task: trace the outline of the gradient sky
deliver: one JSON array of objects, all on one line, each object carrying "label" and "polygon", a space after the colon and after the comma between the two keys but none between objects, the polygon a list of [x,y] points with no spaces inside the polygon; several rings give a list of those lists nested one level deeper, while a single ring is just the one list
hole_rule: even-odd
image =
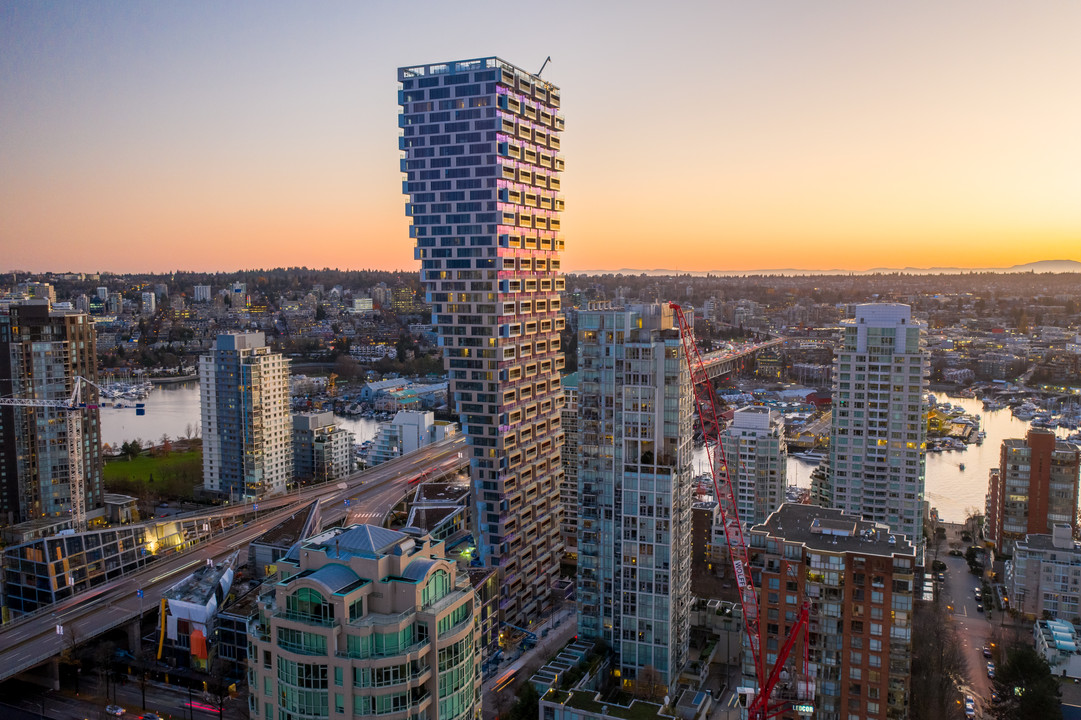
[{"label": "gradient sky", "polygon": [[925,0],[901,3],[825,0],[492,2],[56,2],[0,0],[0,269],[95,271],[227,270],[294,265],[390,269],[415,269],[398,169],[396,67],[495,54],[532,72],[551,54],[544,76],[563,90],[566,271],[608,269],[750,270],[764,268],[983,267],[1081,256],[1081,1]]}]

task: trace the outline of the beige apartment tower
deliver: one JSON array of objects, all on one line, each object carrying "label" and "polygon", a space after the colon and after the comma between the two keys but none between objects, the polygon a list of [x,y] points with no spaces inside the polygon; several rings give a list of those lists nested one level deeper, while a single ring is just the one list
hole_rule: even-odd
[{"label": "beige apartment tower", "polygon": [[467,574],[458,574],[455,563],[444,558],[443,546],[420,531],[398,532],[367,524],[334,529],[310,538],[276,564],[283,578],[259,598],[257,613],[249,625],[249,710],[252,720],[348,719],[378,716],[390,720],[479,720],[481,681],[476,633],[478,610]]}]

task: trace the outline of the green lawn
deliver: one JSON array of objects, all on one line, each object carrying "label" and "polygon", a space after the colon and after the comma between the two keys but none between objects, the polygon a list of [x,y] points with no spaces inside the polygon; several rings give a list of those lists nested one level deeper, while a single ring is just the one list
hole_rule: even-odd
[{"label": "green lawn", "polygon": [[202,449],[183,451],[174,451],[165,456],[152,456],[144,454],[130,460],[125,457],[108,461],[104,468],[104,482],[106,490],[139,496],[155,495],[162,499],[192,499],[194,488],[202,483]]}]

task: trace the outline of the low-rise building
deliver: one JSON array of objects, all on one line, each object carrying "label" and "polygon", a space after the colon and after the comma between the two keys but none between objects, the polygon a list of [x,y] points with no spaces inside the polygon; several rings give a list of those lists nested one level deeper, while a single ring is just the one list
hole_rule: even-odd
[{"label": "low-rise building", "polygon": [[165,637],[163,644],[180,666],[188,666],[204,670],[208,668],[211,650],[210,641],[216,630],[218,611],[231,590],[237,556],[235,552],[229,559],[220,564],[202,566],[166,591],[162,596],[167,602],[168,611],[164,624]]},{"label": "low-rise building", "polygon": [[1072,623],[1060,620],[1039,620],[1034,624],[1033,633],[1036,651],[1049,664],[1052,675],[1073,678],[1076,682],[1081,676],[1081,650],[1077,631]]},{"label": "low-rise building", "polygon": [[453,422],[435,420],[432,411],[412,411],[402,410],[397,412],[392,421],[381,425],[373,444],[371,455],[371,464],[376,465],[407,454],[431,443],[439,441],[456,433],[457,426]]},{"label": "low-rise building", "polygon": [[1051,534],[1030,534],[1015,543],[1013,557],[1005,564],[1006,587],[1012,608],[1029,617],[1040,617],[1047,613],[1050,617],[1071,620],[1081,620],[1081,543],[1074,540],[1071,527],[1064,522],[1053,526]]}]

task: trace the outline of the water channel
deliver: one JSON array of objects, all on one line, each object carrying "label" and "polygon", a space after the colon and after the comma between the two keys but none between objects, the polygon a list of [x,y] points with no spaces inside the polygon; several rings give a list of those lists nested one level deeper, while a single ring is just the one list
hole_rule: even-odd
[{"label": "water channel", "polygon": [[[928,453],[926,465],[926,497],[946,521],[963,521],[967,510],[975,508],[983,512],[989,470],[998,465],[1000,444],[1005,438],[1024,438],[1030,423],[1014,418],[1008,409],[985,412],[979,399],[951,398],[947,402],[963,407],[967,413],[980,415],[986,438],[982,445],[970,445],[963,451]],[[156,386],[145,401],[146,416],[136,416],[133,409],[102,408],[102,442],[114,445],[137,438],[156,444],[164,433],[173,438],[184,437],[190,424],[195,431],[200,422],[198,383]],[[374,439],[379,424],[376,420],[338,416],[337,420],[344,427],[354,432],[358,442]],[[809,487],[813,464],[790,458],[788,462],[788,482],[801,487]],[[705,467],[702,450],[697,452],[695,462],[696,472]],[[1065,436],[1069,432],[1059,428],[1059,434]]]}]

